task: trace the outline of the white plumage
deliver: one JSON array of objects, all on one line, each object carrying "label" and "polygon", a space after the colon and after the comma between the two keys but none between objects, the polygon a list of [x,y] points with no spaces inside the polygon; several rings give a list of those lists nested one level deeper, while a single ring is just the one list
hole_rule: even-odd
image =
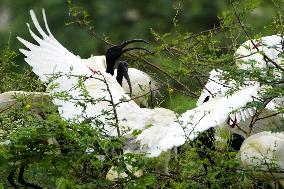
[{"label": "white plumage", "polygon": [[225,96],[227,91],[234,85],[230,84],[226,84],[224,80],[221,79],[221,78],[224,73],[222,70],[218,69],[217,70],[213,69],[209,74],[210,74],[207,82],[203,89],[201,94],[197,101],[196,105],[198,106],[202,104],[206,101],[208,101],[214,97],[219,96]]},{"label": "white plumage", "polygon": [[[37,35],[36,36],[30,28],[29,24],[27,24],[30,33],[33,38],[41,45],[41,49],[34,49],[34,44],[28,42],[21,38],[18,38],[21,42],[27,46],[30,50],[34,50],[36,52],[36,56],[40,56],[41,61],[43,61],[47,64],[51,64],[54,62],[59,64],[55,70],[49,70],[49,73],[55,73],[59,70],[66,68],[64,65],[66,61],[71,61],[70,64],[77,63],[77,61],[83,63],[80,65],[83,70],[84,63],[92,72],[100,71],[101,72],[105,72],[107,66],[106,62],[106,58],[104,55],[100,56],[92,56],[87,59],[82,59],[78,56],[76,56],[70,52],[57,41],[54,37],[50,31],[48,27],[45,11],[43,9],[43,17],[46,29],[48,33],[47,35],[41,27],[37,19],[33,10],[30,11],[32,20],[38,31],[42,36],[44,40],[40,39]],[[150,91],[157,91],[159,87],[156,81],[155,81],[147,74],[137,69],[133,68],[129,68],[128,72],[133,88],[133,97],[134,101],[145,106],[148,106],[148,99]],[[125,90],[125,91],[129,93],[129,87],[127,83],[124,78],[122,86]],[[24,54],[28,54],[30,53],[22,49],[20,51]],[[47,82],[46,76],[42,76],[41,80]],[[28,57],[34,60],[38,58],[33,56],[34,54]],[[152,85],[149,84],[151,80]],[[113,76],[116,77],[116,75]]]},{"label": "white plumage", "polygon": [[[226,82],[222,79],[223,74],[225,74],[224,71],[217,69],[219,70],[212,70],[209,77],[208,81],[204,87],[200,96],[198,100],[197,101],[196,105],[199,106],[217,97],[225,97],[227,93],[230,89],[233,89],[235,85],[234,81]],[[237,112],[230,114],[231,121],[235,121],[237,123],[241,122],[239,121],[244,121],[251,117],[255,112],[256,111],[252,108],[246,108],[242,109],[239,109]],[[254,85],[257,83],[255,82],[247,82],[247,85]],[[242,98],[243,97],[239,95],[239,99],[235,99],[238,100]]]},{"label": "white plumage", "polygon": [[261,174],[262,178],[270,179],[272,188],[275,186],[275,179],[279,182],[276,185],[280,184],[284,188],[284,175],[283,171],[284,167],[284,133],[260,132],[249,137],[245,140],[241,147],[240,151],[241,159],[243,166],[249,169],[254,169],[261,172]]},{"label": "white plumage", "polygon": [[[146,107],[148,107],[148,101],[151,94],[155,95],[158,93],[160,85],[146,73],[140,70],[133,68],[128,68],[128,73],[131,81],[132,89],[132,98],[138,105],[142,105]],[[106,61],[105,56],[93,56],[93,59],[88,59],[83,63],[93,70],[100,70],[105,71],[106,69]],[[127,82],[124,78],[122,82],[122,87],[126,92],[126,93],[130,94],[130,90]],[[114,76],[116,79],[117,72],[115,69]],[[102,65],[98,68],[97,69],[97,65]]]},{"label": "white plumage", "polygon": [[[167,125],[161,124],[155,127],[155,126],[145,130],[139,135],[137,139],[143,147],[146,147],[141,150],[145,150],[151,153],[152,156],[157,156],[166,149],[170,149],[173,147],[171,142],[176,140],[181,142],[180,146],[187,140],[192,140],[196,138],[200,132],[204,131],[212,127],[223,125],[227,123],[228,118],[232,111],[240,108],[246,105],[248,102],[253,101],[253,96],[256,96],[260,85],[256,85],[244,88],[229,96],[223,97],[217,97],[195,108],[196,109],[189,110],[179,116],[177,120],[169,126]],[[240,95],[244,98],[239,99]]]},{"label": "white plumage", "polygon": [[[236,50],[235,54],[236,62],[238,69],[249,70],[253,69],[256,67],[260,68],[273,67],[272,63],[267,60],[265,62],[264,53],[268,57],[273,61],[279,65],[281,65],[282,58],[279,57],[279,54],[284,51],[282,49],[283,37],[279,35],[273,35],[269,36],[263,37],[258,40],[249,40],[244,43]],[[234,81],[227,83],[223,80],[221,78],[225,71],[219,70],[212,70],[209,77],[208,81],[203,90],[197,102],[197,106],[203,103],[207,96],[211,98],[217,96],[224,96],[229,89],[235,87]]]},{"label": "white plumage", "polygon": [[[41,80],[47,82],[52,76],[56,76],[52,82],[49,82],[47,90],[52,97],[54,104],[58,106],[59,113],[64,119],[79,122],[92,118],[103,123],[107,135],[114,136],[118,135],[116,124],[116,119],[109,119],[110,115],[107,115],[102,112],[114,112],[113,105],[116,105],[117,123],[121,134],[131,137],[134,130],[140,130],[143,132],[138,135],[135,141],[140,143],[139,150],[148,153],[149,156],[158,156],[162,151],[166,151],[174,147],[184,144],[186,140],[194,139],[198,133],[215,126],[225,123],[230,113],[234,110],[245,106],[247,102],[252,101],[259,88],[258,84],[252,85],[244,88],[232,95],[227,97],[219,97],[192,110],[189,110],[180,116],[169,110],[161,108],[153,109],[141,108],[133,101],[129,97],[116,81],[114,77],[104,71],[92,72],[85,64],[86,60],[74,55],[57,42],[50,32],[48,28],[44,12],[43,12],[45,24],[48,34],[44,33],[37,20],[33,11],[31,11],[32,18],[37,30],[41,34],[42,38],[38,37],[31,32],[33,38],[37,41],[39,45],[32,44],[19,37],[17,38],[30,50],[19,50],[26,56],[25,61],[33,68],[33,72],[38,75]],[[94,127],[100,127],[96,124],[93,124]],[[120,103],[122,99],[127,102]],[[67,97],[60,94],[68,94]],[[242,96],[241,100],[238,96]],[[133,149],[125,149],[130,151]]]},{"label": "white plumage", "polygon": [[264,57],[263,53],[269,58],[273,61],[279,65],[281,65],[281,60],[278,55],[282,52],[283,52],[282,45],[283,41],[283,37],[280,35],[272,35],[270,36],[266,36],[261,38],[257,40],[256,39],[247,41],[240,46],[235,53],[236,60],[237,66],[241,69],[251,69],[254,67],[262,68],[266,68],[268,66],[273,68],[273,64],[267,60],[264,59]]},{"label": "white plumage", "polygon": [[[269,36],[263,37],[258,40],[247,41],[240,46],[237,50],[235,54],[236,60],[237,65],[239,69],[251,70],[257,67],[262,69],[267,67],[274,68],[276,67],[269,61],[265,59],[264,54],[270,59],[276,63],[276,64],[281,65],[282,58],[278,55],[283,51],[282,48],[283,38],[279,35],[273,35]],[[209,77],[208,81],[203,90],[197,102],[197,106],[215,97],[220,97],[225,96],[228,91],[235,86],[234,80],[226,83],[222,78],[224,71],[220,70],[212,70]],[[230,115],[231,120],[236,122],[243,131],[241,131],[237,128],[232,129],[233,131],[245,136],[244,131],[248,131],[250,130],[249,126],[251,122],[251,117],[255,113],[255,109],[251,108],[246,108],[244,109],[240,109],[239,112]],[[280,114],[257,122],[254,126],[252,130],[251,134],[259,132],[266,130],[277,129],[278,131],[280,124],[280,120],[284,116]],[[283,97],[279,97],[271,100],[266,106],[266,109],[261,113],[260,117],[265,117],[273,114],[277,112],[277,107],[283,107],[284,103]],[[279,75],[279,70],[275,69],[273,73],[275,76]],[[260,90],[263,90],[269,86],[262,86]],[[247,81],[246,85],[253,82],[254,81]]]}]

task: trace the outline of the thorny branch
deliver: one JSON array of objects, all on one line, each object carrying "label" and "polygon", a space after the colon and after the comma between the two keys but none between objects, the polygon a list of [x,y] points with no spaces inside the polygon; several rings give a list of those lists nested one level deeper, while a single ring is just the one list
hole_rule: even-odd
[{"label": "thorny branch", "polygon": [[[199,96],[191,90],[178,79],[173,76],[162,69],[158,66],[152,63],[146,59],[142,57],[142,58],[138,55],[135,53],[128,53],[136,58],[140,58],[141,60],[165,75],[174,81],[179,85],[186,91],[186,95],[196,98]],[[72,10],[73,12],[73,7],[71,7],[71,3],[69,3],[69,11],[71,16],[73,17],[74,21],[73,23],[77,23],[80,27],[91,35],[109,45],[113,45],[107,41],[102,37],[100,36],[95,32],[93,27],[89,26],[89,21],[88,23],[85,19],[87,18],[84,18],[83,22],[78,15],[79,14],[71,14]],[[231,28],[233,25],[232,26],[228,26],[224,27],[223,26],[215,27],[212,29],[205,30],[200,32],[193,35],[190,35],[180,40],[176,43],[168,46],[163,49],[167,51],[171,54],[170,49],[169,51],[168,47],[173,47],[178,45],[183,42],[193,38],[196,38],[201,35],[208,33],[214,32],[218,32],[225,29]],[[193,46],[190,48],[194,48],[194,44]],[[158,52],[156,52],[151,53],[154,54]]]},{"label": "thorny branch", "polygon": [[117,132],[118,137],[122,136],[121,135],[119,127],[119,122],[117,113],[116,108],[116,106],[114,102],[112,94],[109,87],[108,83],[105,78],[106,77],[102,74],[100,74],[103,78],[103,82],[104,82],[107,88],[107,92],[108,92],[110,97],[110,101],[109,102],[111,103],[113,110],[113,111],[115,118],[115,125]]},{"label": "thorny branch", "polygon": [[[241,26],[242,30],[246,36],[250,41],[253,45],[256,50],[257,48],[257,51],[261,53],[261,52],[258,47],[254,42],[246,30],[244,25],[241,20],[239,15],[238,15],[234,5],[232,2],[230,2],[233,9],[234,10],[234,14],[236,17],[240,26]],[[264,56],[264,60],[267,61],[267,60],[273,64],[274,66],[283,72],[284,72],[284,68],[283,68],[274,61],[272,60],[263,52],[262,55]]]},{"label": "thorny branch", "polygon": [[249,131],[247,132],[247,136],[250,136],[252,129],[255,124],[259,119],[258,118],[262,112],[265,108],[266,106],[272,99],[270,98],[271,99],[267,99],[263,102],[263,106],[260,110],[256,111],[256,112],[252,117],[251,123],[250,123],[249,127]]},{"label": "thorny branch", "polygon": [[149,65],[158,70],[162,73],[164,74],[173,80],[187,91],[187,95],[191,96],[195,98],[196,98],[199,96],[191,90],[180,81],[173,76],[162,69],[158,66],[152,63],[146,59],[135,54],[134,57],[135,55],[138,59],[139,58],[145,62]]}]

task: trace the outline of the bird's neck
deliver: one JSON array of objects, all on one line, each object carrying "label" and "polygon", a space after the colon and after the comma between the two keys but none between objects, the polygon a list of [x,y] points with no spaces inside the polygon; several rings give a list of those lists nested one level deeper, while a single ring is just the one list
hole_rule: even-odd
[{"label": "bird's neck", "polygon": [[117,82],[121,85],[119,86],[122,86],[123,74],[123,73],[118,71],[117,74],[116,78]]},{"label": "bird's neck", "polygon": [[115,61],[111,60],[108,58],[106,58],[106,62],[107,66],[106,68],[106,72],[112,75],[114,75],[114,69]]}]

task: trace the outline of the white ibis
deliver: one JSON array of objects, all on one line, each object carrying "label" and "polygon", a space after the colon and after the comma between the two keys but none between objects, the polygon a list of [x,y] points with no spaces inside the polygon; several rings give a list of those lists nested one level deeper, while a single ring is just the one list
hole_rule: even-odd
[{"label": "white ibis", "polygon": [[284,133],[276,132],[278,133],[268,132],[261,132],[251,136],[246,139],[242,145],[240,150],[241,160],[244,167],[250,169],[254,170],[260,174],[255,174],[270,181],[272,187],[277,186],[274,188],[284,188],[284,172],[283,174],[284,166]]},{"label": "white ibis", "polygon": [[[27,24],[29,31],[31,35],[41,47],[40,50],[38,50],[36,55],[41,57],[40,59],[44,60],[46,64],[54,64],[59,63],[63,64],[67,61],[72,60],[78,60],[93,72],[97,72],[97,71],[110,73],[111,75],[115,75],[115,65],[117,61],[121,56],[123,54],[129,51],[138,49],[139,50],[143,50],[149,52],[147,49],[140,47],[134,47],[126,48],[126,46],[132,43],[136,42],[140,42],[144,43],[149,44],[148,42],[142,39],[135,39],[129,40],[119,44],[111,46],[107,51],[105,55],[99,56],[92,56],[87,59],[82,59],[78,56],[76,56],[70,52],[57,41],[51,33],[47,23],[45,12],[44,9],[42,12],[44,21],[48,34],[41,28],[33,10],[30,11],[32,20],[37,29],[44,39],[40,39],[30,28],[29,24]],[[137,69],[133,68],[129,68],[128,72],[124,72],[120,73],[127,79],[123,81],[123,77],[117,77],[117,81],[121,84],[126,91],[133,94],[133,98],[137,103],[142,105],[147,106],[148,99],[150,91],[157,91],[159,86],[149,75]],[[34,44],[28,42],[18,36],[18,40],[22,42],[25,46],[33,48]],[[117,63],[121,67],[127,65],[120,62]],[[45,78],[40,78],[45,82],[47,82],[47,77],[43,77]],[[123,71],[128,70],[125,68],[120,70]],[[21,50],[24,54],[28,52]],[[34,58],[38,58],[40,57],[32,57]]]},{"label": "white ibis", "polygon": [[[96,121],[92,123],[94,128],[103,128],[108,136],[114,136],[123,135],[136,138],[135,142],[139,142],[138,151],[146,152],[150,156],[159,156],[161,152],[166,151],[174,147],[184,144],[186,140],[192,140],[201,132],[209,128],[226,123],[228,117],[233,110],[238,109],[244,106],[249,102],[253,100],[253,96],[257,95],[259,85],[257,84],[246,87],[227,97],[216,98],[192,110],[188,110],[179,117],[173,111],[162,108],[151,109],[141,108],[127,95],[112,75],[104,71],[100,71],[94,72],[85,65],[83,60],[79,57],[74,55],[57,42],[50,32],[47,23],[44,12],[43,12],[46,30],[48,34],[45,33],[38,23],[32,10],[31,15],[36,28],[41,35],[41,37],[36,36],[30,29],[31,34],[39,45],[35,45],[21,38],[17,37],[29,50],[19,50],[26,56],[25,61],[32,67],[33,71],[41,80],[45,82],[49,81],[47,92],[52,96],[54,104],[58,106],[59,113],[64,119],[76,122],[80,122],[92,119]],[[131,136],[135,130],[142,130],[138,136]],[[126,149],[132,151],[137,150],[125,145]]]},{"label": "white ibis", "polygon": [[244,43],[236,50],[235,54],[237,66],[241,69],[251,69],[254,67],[262,68],[271,67],[275,67],[275,64],[280,65],[281,65],[281,58],[279,58],[279,54],[284,51],[283,50],[283,37],[280,35],[272,35],[270,36],[266,36],[256,40],[257,39],[249,40]]},{"label": "white ibis", "polygon": [[[275,68],[274,72],[273,72],[275,76],[279,77],[279,65],[281,68],[281,63],[282,59],[279,55],[283,50],[282,46],[283,44],[283,37],[279,35],[273,35],[269,36],[263,37],[258,40],[249,40],[242,44],[237,50],[235,54],[237,66],[239,69],[250,70],[256,67],[263,69],[268,67],[269,68]],[[197,102],[197,106],[217,96],[225,96],[229,89],[235,87],[234,81],[227,83],[221,78],[225,71],[219,70],[212,70],[209,77],[208,81],[203,90]],[[256,126],[253,129],[253,133],[259,132],[265,130],[275,129],[279,129],[281,115],[278,115],[270,117],[269,116],[275,113],[278,107],[284,107],[284,101],[283,97],[279,97],[271,100],[266,106],[266,109],[262,113],[260,117],[264,117],[268,116],[268,119],[263,119],[257,122]],[[255,109],[251,108],[246,109],[242,109],[238,112],[231,115],[230,123],[238,123],[241,121],[246,121],[240,123],[240,126],[243,131],[247,131],[251,121],[250,117],[255,113]],[[233,129],[237,132],[241,134],[237,129]],[[263,89],[268,86],[262,86],[262,90]],[[254,82],[252,81],[247,81],[247,83]]]}]

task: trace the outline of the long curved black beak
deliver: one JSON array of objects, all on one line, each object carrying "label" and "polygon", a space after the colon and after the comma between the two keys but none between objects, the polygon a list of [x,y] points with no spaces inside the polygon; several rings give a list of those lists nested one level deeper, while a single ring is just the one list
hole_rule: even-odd
[{"label": "long curved black beak", "polygon": [[130,92],[130,97],[132,94],[132,87],[130,79],[128,72],[128,63],[124,61],[119,61],[118,64],[117,71],[117,75],[116,79],[118,83],[122,86],[122,83],[123,77],[125,78],[128,84]]},{"label": "long curved black beak", "polygon": [[152,52],[142,47],[132,47],[124,49],[123,48],[122,53],[123,53],[133,50],[143,50],[149,53],[153,53]]},{"label": "long curved black beak", "polygon": [[135,47],[125,48],[124,50],[124,46],[125,47],[128,45],[132,43],[139,42],[141,42],[149,45],[151,44],[147,41],[143,39],[130,39],[132,40],[128,40],[118,45],[121,49],[123,54],[124,53],[132,50],[143,50],[149,53],[153,53],[152,52],[142,47]]},{"label": "long curved black beak", "polygon": [[136,47],[124,48],[128,45],[132,43],[139,42],[146,43],[144,44],[149,44],[149,42],[143,39],[133,39],[121,43],[117,45],[115,45],[109,48],[106,53],[106,61],[107,65],[106,72],[111,74],[112,76],[114,73],[114,68],[116,61],[120,58],[123,53],[133,50],[143,50],[149,53],[153,53],[152,52],[142,47]]},{"label": "long curved black beak", "polygon": [[128,45],[132,43],[139,42],[141,42],[149,45],[150,43],[147,41],[143,39],[130,39],[132,40],[128,40],[120,44],[121,47],[123,48]]}]

